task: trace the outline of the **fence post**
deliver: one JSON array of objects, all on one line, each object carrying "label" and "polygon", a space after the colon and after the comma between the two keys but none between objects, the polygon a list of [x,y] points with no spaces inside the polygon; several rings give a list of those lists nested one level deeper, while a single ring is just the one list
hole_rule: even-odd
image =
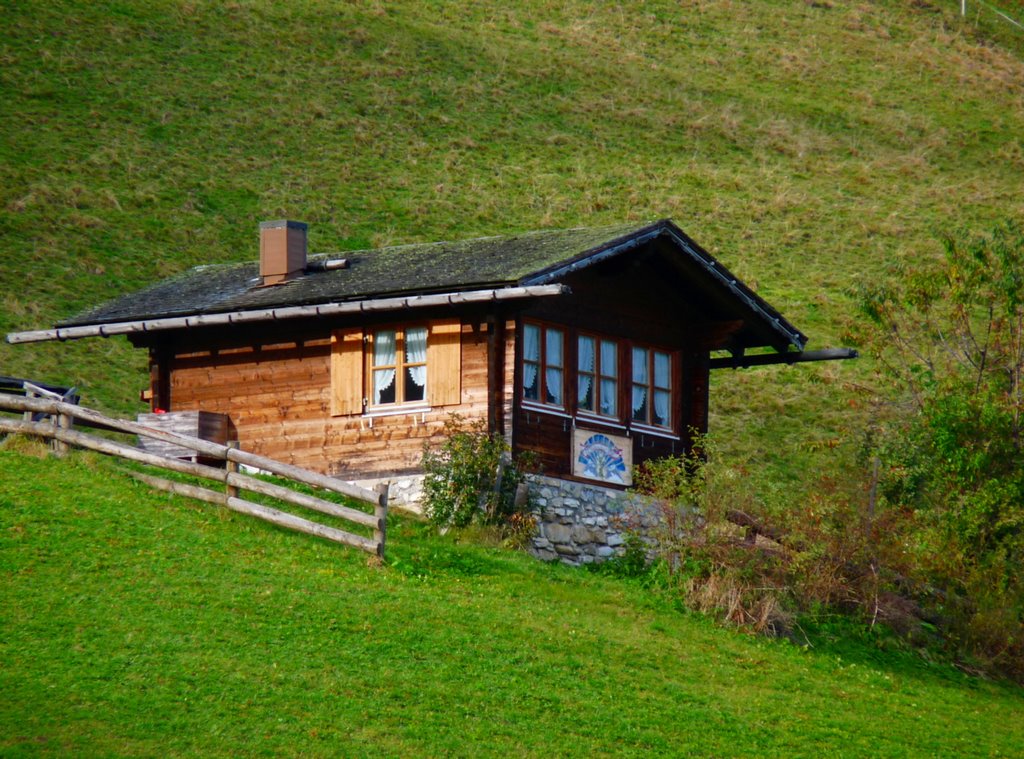
[{"label": "fence post", "polygon": [[[27,422],[33,422],[33,412],[30,410],[26,410],[23,414],[23,420]],[[33,392],[29,388],[25,387],[24,390],[26,399],[36,398],[38,396]]]},{"label": "fence post", "polygon": [[[71,429],[73,422],[73,417],[63,412],[61,412],[51,417],[55,428],[59,430],[67,430]],[[52,441],[52,449],[57,457],[62,457],[67,454],[69,447],[67,443],[54,437]]]},{"label": "fence post", "polygon": [[[238,463],[230,458],[230,455],[225,455],[225,470],[228,475],[238,472]],[[226,484],[226,493],[228,498],[238,498],[238,487],[233,486],[228,482],[226,476],[225,480]],[[227,447],[232,450],[238,450],[240,446],[239,441],[233,440],[226,443]]]},{"label": "fence post", "polygon": [[374,489],[377,495],[377,503],[375,504],[374,513],[378,523],[373,532],[373,538],[377,545],[377,556],[383,560],[385,553],[386,531],[386,522],[388,502],[389,486],[389,482],[384,482],[378,484]]}]

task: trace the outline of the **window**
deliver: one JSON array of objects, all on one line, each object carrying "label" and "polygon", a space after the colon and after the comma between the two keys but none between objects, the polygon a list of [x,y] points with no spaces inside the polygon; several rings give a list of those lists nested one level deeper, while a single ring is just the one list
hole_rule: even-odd
[{"label": "window", "polygon": [[564,332],[560,329],[527,323],[523,330],[523,399],[549,405],[564,407]]},{"label": "window", "polygon": [[[672,430],[677,401],[673,398],[673,353],[649,346],[544,324],[527,322],[523,325],[521,357],[523,402],[565,409],[594,423],[614,423],[618,426],[642,426]],[[575,363],[571,350],[567,359],[565,347],[567,339],[575,342]]]},{"label": "window", "polygon": [[609,417],[617,418],[618,374],[618,347],[616,342],[585,335],[579,335],[577,347],[577,406],[578,410]]},{"label": "window", "polygon": [[426,398],[427,372],[427,329],[424,325],[400,329],[388,329],[373,331],[370,336],[371,348],[368,352],[371,382],[369,401],[369,406],[423,402]]},{"label": "window", "polygon": [[639,347],[632,347],[632,370],[631,421],[663,427],[671,427],[671,356],[665,352]]},{"label": "window", "polygon": [[365,411],[399,411],[405,406],[413,407],[454,405],[461,403],[461,322],[457,319],[433,321],[426,325],[393,325],[364,332],[360,327],[333,331],[331,341],[331,413],[336,416],[361,414]]}]

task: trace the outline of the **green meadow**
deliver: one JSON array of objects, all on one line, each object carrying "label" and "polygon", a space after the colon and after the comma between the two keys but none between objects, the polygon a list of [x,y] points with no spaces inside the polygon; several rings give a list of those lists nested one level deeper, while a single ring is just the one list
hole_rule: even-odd
[{"label": "green meadow", "polygon": [[538,562],[523,554],[435,535],[418,522],[392,517],[389,562],[376,567],[361,554],[176,497],[155,493],[129,479],[109,460],[78,453],[61,462],[24,443],[0,451],[0,726],[0,756],[536,756],[655,755],[764,756],[1016,756],[1024,742],[1021,689],[985,681],[865,638],[857,641],[820,632],[809,642],[772,641],[728,631],[679,610],[667,596],[631,581]]},{"label": "green meadow", "polygon": [[[45,327],[102,301],[198,264],[256,259],[260,220],[290,218],[308,222],[313,253],[670,217],[812,338],[809,349],[846,345],[856,316],[853,289],[941,255],[940,235],[959,228],[982,232],[1000,220],[1024,216],[1024,33],[973,2],[962,20],[958,2],[793,0],[596,3],[546,0],[403,3],[245,0],[233,1],[0,2],[0,333]],[[78,454],[60,463],[19,442],[0,453],[0,755],[524,755],[1015,756],[1024,751],[1021,690],[971,676],[837,623],[787,641],[768,641],[717,628],[636,581],[549,566],[485,543],[436,536],[415,521],[395,516],[387,564],[369,567],[364,556],[142,488],[105,460]],[[859,361],[719,372],[713,380],[711,428],[725,457],[765,486],[800,493],[818,475],[849,468],[875,411],[870,397],[884,382],[869,351]],[[134,416],[146,380],[146,355],[114,339],[0,347],[0,373],[79,387],[86,405]],[[1021,19],[1024,5],[1006,1],[999,6]]]}]

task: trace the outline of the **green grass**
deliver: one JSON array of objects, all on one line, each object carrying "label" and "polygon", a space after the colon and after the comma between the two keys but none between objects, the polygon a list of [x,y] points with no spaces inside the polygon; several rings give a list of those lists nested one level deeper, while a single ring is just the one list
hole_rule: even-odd
[{"label": "green grass", "polygon": [[389,563],[374,567],[364,555],[139,486],[102,458],[77,453],[63,461],[35,456],[31,445],[0,452],[0,755],[25,755],[303,755],[506,755],[1013,756],[1024,743],[1021,690],[967,677],[951,668],[853,641],[809,648],[732,633],[676,610],[666,599],[629,581],[538,563],[521,554],[439,538],[409,519],[393,518]]}]

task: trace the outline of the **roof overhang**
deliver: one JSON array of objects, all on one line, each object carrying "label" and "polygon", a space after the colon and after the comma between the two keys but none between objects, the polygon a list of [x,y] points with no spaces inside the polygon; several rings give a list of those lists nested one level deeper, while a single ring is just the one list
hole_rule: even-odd
[{"label": "roof overhang", "polygon": [[663,236],[667,238],[707,275],[758,317],[759,321],[778,337],[782,345],[792,346],[798,351],[803,351],[808,338],[782,317],[780,313],[752,291],[669,220],[663,220],[635,234],[625,237],[561,263],[530,275],[521,280],[522,285],[537,285],[551,283],[570,273],[578,271],[634,249]]},{"label": "roof overhang", "polygon": [[825,361],[855,359],[859,357],[857,350],[850,348],[831,348],[812,351],[800,351],[770,354],[743,355],[710,359],[708,366],[712,369],[730,368],[734,369],[782,364],[790,364]]},{"label": "roof overhang", "polygon": [[99,336],[104,337],[170,330],[304,318],[322,317],[415,308],[494,302],[517,299],[555,296],[568,292],[570,288],[560,284],[544,284],[397,297],[253,310],[108,323],[11,333],[6,336],[6,341],[12,344],[76,339]]}]

